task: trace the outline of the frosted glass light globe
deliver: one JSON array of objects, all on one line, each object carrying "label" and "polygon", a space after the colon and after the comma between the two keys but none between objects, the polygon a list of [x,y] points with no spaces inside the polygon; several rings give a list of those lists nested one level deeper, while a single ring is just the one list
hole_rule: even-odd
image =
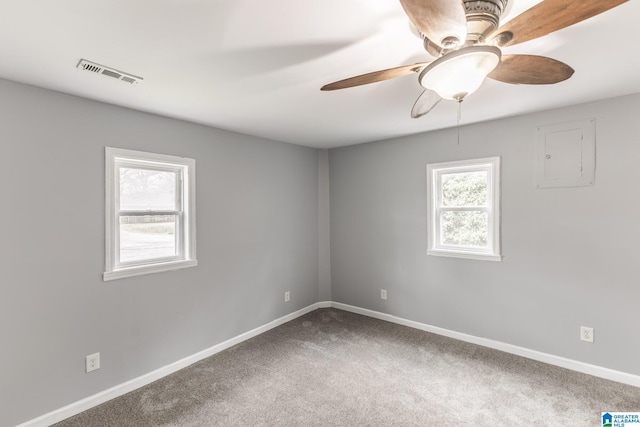
[{"label": "frosted glass light globe", "polygon": [[479,88],[489,73],[499,64],[501,57],[501,50],[494,46],[468,46],[446,54],[428,65],[419,75],[419,82],[425,88],[437,92],[442,98],[459,101]]}]

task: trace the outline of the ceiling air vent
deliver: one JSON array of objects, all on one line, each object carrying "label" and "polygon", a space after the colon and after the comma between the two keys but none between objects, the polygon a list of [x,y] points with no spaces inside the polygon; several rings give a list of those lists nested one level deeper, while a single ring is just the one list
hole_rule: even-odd
[{"label": "ceiling air vent", "polygon": [[121,81],[132,84],[137,84],[138,82],[143,80],[143,78],[129,73],[124,72],[89,61],[85,59],[81,59],[77,65],[77,68],[82,69],[86,71],[104,75],[110,77],[115,78]]}]

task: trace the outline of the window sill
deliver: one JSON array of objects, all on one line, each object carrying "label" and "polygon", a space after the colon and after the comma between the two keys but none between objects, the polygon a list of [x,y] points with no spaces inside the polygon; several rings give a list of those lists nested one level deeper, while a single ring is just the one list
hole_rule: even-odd
[{"label": "window sill", "polygon": [[497,261],[502,261],[502,257],[501,255],[470,252],[450,250],[445,250],[439,249],[437,250],[427,250],[427,255],[446,257],[462,258],[478,260]]},{"label": "window sill", "polygon": [[155,273],[175,270],[197,266],[197,260],[185,260],[181,261],[177,261],[151,265],[132,267],[111,271],[107,271],[103,273],[103,281],[109,281],[129,277]]}]

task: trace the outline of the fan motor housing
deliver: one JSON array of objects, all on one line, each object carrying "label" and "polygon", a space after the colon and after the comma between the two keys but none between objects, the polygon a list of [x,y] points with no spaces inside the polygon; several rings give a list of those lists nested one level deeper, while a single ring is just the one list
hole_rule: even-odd
[{"label": "fan motor housing", "polygon": [[499,27],[500,18],[509,4],[511,0],[464,0],[464,4],[467,21],[467,29],[468,31],[467,40],[472,42],[483,41],[485,36],[489,34]]}]

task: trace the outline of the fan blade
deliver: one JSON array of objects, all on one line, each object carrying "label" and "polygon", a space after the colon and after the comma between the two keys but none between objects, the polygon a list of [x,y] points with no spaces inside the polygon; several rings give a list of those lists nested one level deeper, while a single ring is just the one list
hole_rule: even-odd
[{"label": "fan blade", "polygon": [[558,83],[569,78],[573,75],[574,71],[570,66],[561,62],[548,57],[531,55],[503,55],[501,61],[498,65],[492,72],[488,74],[488,77],[502,82],[514,84],[528,84],[533,85]]},{"label": "fan blade", "polygon": [[418,118],[423,116],[430,112],[442,99],[436,92],[428,89],[425,89],[417,99],[413,106],[411,113],[411,118]]},{"label": "fan blade", "polygon": [[329,91],[353,87],[373,83],[407,75],[413,73],[419,73],[428,63],[417,63],[415,64],[407,65],[373,72],[345,79],[328,84],[321,87],[321,91]]},{"label": "fan blade", "polygon": [[500,47],[504,47],[521,43],[540,37],[590,18],[622,4],[629,0],[544,0],[508,22],[493,33],[488,39],[495,39]]},{"label": "fan blade", "polygon": [[465,10],[462,1],[458,0],[400,0],[401,3],[406,13],[410,19],[427,38],[439,46],[450,48],[454,47],[465,42],[467,33],[467,24]]}]

